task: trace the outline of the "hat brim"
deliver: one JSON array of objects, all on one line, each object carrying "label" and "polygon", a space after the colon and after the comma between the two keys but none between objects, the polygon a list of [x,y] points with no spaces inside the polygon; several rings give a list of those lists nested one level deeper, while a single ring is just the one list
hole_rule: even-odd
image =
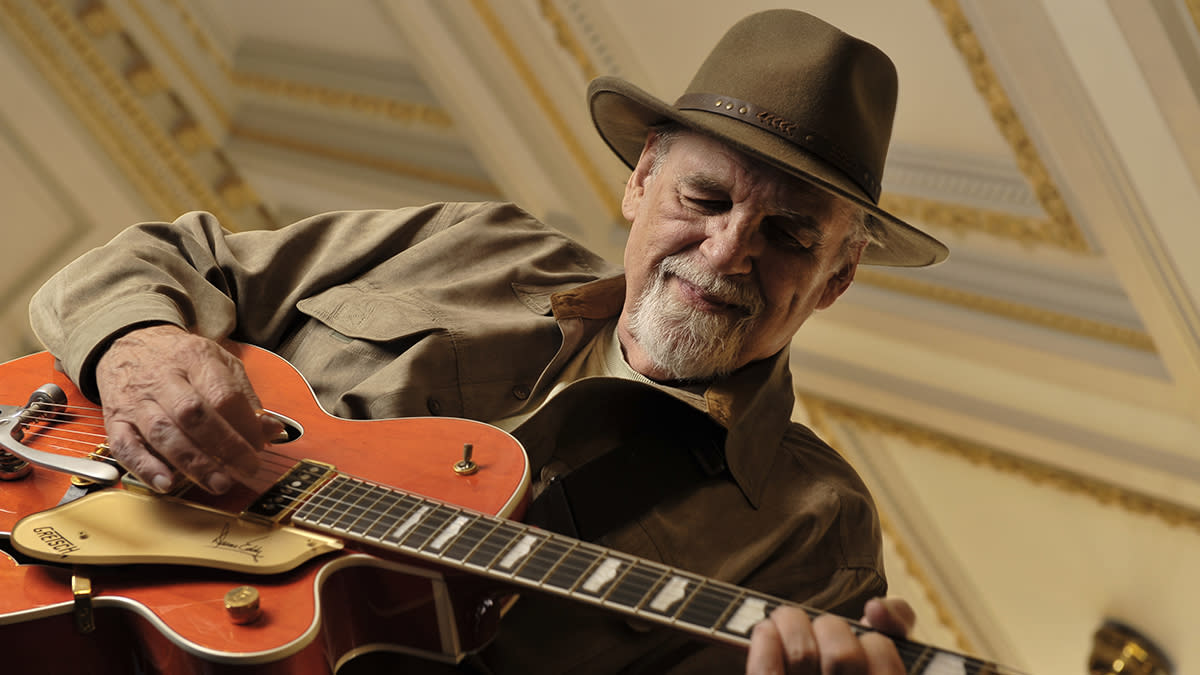
[{"label": "hat brim", "polygon": [[598,77],[589,84],[588,99],[593,121],[600,135],[614,152],[632,169],[637,163],[649,128],[670,120],[720,140],[743,153],[756,158],[854,203],[877,217],[883,226],[885,234],[881,241],[864,249],[860,264],[917,267],[932,265],[945,260],[949,252],[944,244],[878,207],[842,173],[816,157],[781,138],[729,117],[693,110],[678,110],[625,80],[613,77]]}]

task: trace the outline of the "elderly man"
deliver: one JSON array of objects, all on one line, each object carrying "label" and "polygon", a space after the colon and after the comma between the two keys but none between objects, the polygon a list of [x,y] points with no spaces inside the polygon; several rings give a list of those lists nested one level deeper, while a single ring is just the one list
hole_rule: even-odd
[{"label": "elderly man", "polygon": [[[616,549],[844,615],[902,636],[914,619],[902,600],[867,600],[885,594],[878,521],[871,499],[853,470],[809,430],[789,420],[794,401],[787,363],[789,342],[812,312],[830,306],[851,285],[858,263],[922,266],[944,259],[946,247],[877,207],[897,89],[894,68],[882,52],[805,13],[783,10],[753,14],[730,29],[677,102],[669,105],[620,80],[600,77],[590,88],[591,111],[599,132],[632,169],[621,205],[632,227],[621,270],[508,204],[444,204],[394,211],[325,214],[276,231],[228,234],[206,213],[132,228],[57,274],[36,296],[31,311],[36,331],[84,391],[102,400],[111,451],[129,471],[162,490],[177,471],[218,494],[256,474],[260,451],[278,423],[265,415],[239,364],[217,341],[230,338],[268,347],[288,359],[306,376],[327,411],[356,419],[437,414],[481,419],[511,431],[531,452],[534,521]],[[876,633],[857,639],[844,621],[784,609],[755,625],[749,657],[698,645],[632,620],[584,611],[536,594],[524,597],[507,613],[496,641],[467,662],[482,672],[708,672],[745,667],[750,672],[905,672],[890,641]],[[628,453],[622,441],[649,430],[652,453]],[[604,470],[614,455],[633,472]],[[618,508],[593,503],[604,489]]]}]

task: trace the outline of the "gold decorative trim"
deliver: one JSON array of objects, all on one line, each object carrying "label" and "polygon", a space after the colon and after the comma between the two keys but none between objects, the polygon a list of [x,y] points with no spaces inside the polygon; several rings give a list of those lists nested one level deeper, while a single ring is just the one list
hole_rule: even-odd
[{"label": "gold decorative trim", "polygon": [[[160,47],[164,49],[193,87],[205,101],[223,126],[227,129],[231,122],[230,114],[208,87],[207,88],[194,70],[174,45],[174,41],[168,38],[146,10],[139,0],[127,0],[130,6],[138,15],[144,25],[152,32]],[[182,19],[193,37],[205,52],[214,58],[222,72],[229,74],[228,65],[214,50],[189,15],[184,15]],[[177,0],[172,0],[177,9],[181,9]]]},{"label": "gold decorative trim", "polygon": [[598,76],[598,72],[582,43],[575,36],[567,20],[558,9],[554,0],[539,0],[538,5],[543,17],[552,28],[557,42],[575,61],[585,78],[588,82]]},{"label": "gold decorative trim", "polygon": [[1085,319],[956,289],[860,267],[856,274],[856,283],[865,283],[873,286],[946,304],[958,306],[992,315],[1040,326],[1056,331],[1102,341],[1154,354],[1156,348],[1151,337],[1144,332]]},{"label": "gold decorative trim", "polygon": [[980,233],[1030,246],[1041,244],[1048,244],[1071,252],[1088,253],[1087,247],[1076,231],[1061,227],[1056,223],[1044,217],[1026,217],[1003,212],[967,207],[959,204],[885,192],[880,198],[880,207],[904,220],[947,230],[962,235],[969,233]]},{"label": "gold decorative trim", "polygon": [[[624,222],[619,200],[612,188],[590,161],[586,152],[541,86],[519,47],[513,40],[485,0],[471,0],[472,6],[482,22],[491,34],[530,93],[531,97],[546,117],[569,153],[581,169],[587,181],[608,209],[610,217],[617,222]],[[559,26],[563,31],[568,30],[564,22]]]},{"label": "gold decorative trim", "polygon": [[946,605],[939,594],[935,590],[935,586],[903,539],[897,534],[895,525],[886,513],[879,512],[882,531],[888,536],[898,556],[905,566],[908,574],[923,590],[928,602],[933,608],[937,621],[951,633],[958,651],[969,654],[976,652],[976,648],[962,631],[955,615]]},{"label": "gold decorative trim", "polygon": [[1061,247],[1071,251],[1090,252],[1090,248],[1070,213],[986,57],[984,50],[956,0],[930,0],[941,18],[952,41],[963,57],[974,84],[987,106],[998,129],[1014,152],[1018,167],[1030,183],[1039,202],[1050,218],[1041,229],[1042,238],[1037,241]]},{"label": "gold decorative trim", "polygon": [[231,131],[232,135],[259,143],[320,157],[354,164],[386,172],[476,192],[481,195],[496,198],[500,197],[500,190],[491,182],[448,172],[434,170],[430,168],[358,153],[342,148],[315,143],[246,127],[236,126]]},{"label": "gold decorative trim", "polygon": [[348,110],[368,116],[379,117],[402,122],[420,122],[430,127],[444,130],[453,127],[453,120],[444,110],[431,106],[417,104],[376,96],[257,74],[235,71],[232,75],[232,81],[241,89],[252,90],[269,95],[322,106],[328,108]]},{"label": "gold decorative trim", "polygon": [[[921,564],[898,532],[896,526],[886,512],[880,511],[879,516],[882,530],[887,534],[895,549],[897,555],[905,565],[908,574],[923,591],[928,603],[933,606],[938,622],[953,635],[956,647],[964,653],[974,653],[975,647],[962,630],[955,614],[947,606],[941,595]],[[837,432],[832,422],[839,411],[831,401],[808,396],[796,391],[797,401],[807,409],[812,424],[824,438],[828,439],[839,445]],[[864,411],[854,411],[865,415]]]},{"label": "gold decorative trim", "polygon": [[[178,146],[176,130],[194,120],[184,102],[163,79],[147,55],[102,0],[93,0],[74,14],[53,0],[39,0],[38,6],[44,17],[45,28],[34,24],[29,16],[16,17],[16,9],[6,4],[6,10],[22,23],[21,42],[29,55],[91,133],[159,217],[170,220],[182,212],[199,208],[208,209],[230,229],[273,224],[268,211],[256,198],[237,214],[229,210],[238,206],[224,202],[216,184],[237,177],[232,165],[218,149],[199,155],[197,149]],[[201,168],[220,169],[221,175],[210,183],[201,173]],[[65,49],[52,43],[46,36],[53,35],[67,45]],[[152,109],[172,118],[160,121],[151,116]],[[253,195],[247,186],[239,198]]]},{"label": "gold decorative trim", "polygon": [[[151,207],[162,217],[173,217],[181,211],[181,205],[170,198],[172,190],[151,167],[146,166],[137,153],[120,140],[123,132],[112,119],[105,117],[97,107],[86,99],[87,86],[73,74],[59,51],[47,41],[39,28],[13,2],[5,0],[3,6],[11,34],[75,113],[80,122],[89,129],[93,138],[105,148],[112,159]],[[153,141],[153,127],[125,89],[125,79],[110,68],[91,45],[83,30],[58,4],[48,0],[37,3],[49,22],[70,45],[72,49],[125,114]],[[91,31],[115,20],[109,12],[90,15]]]},{"label": "gold decorative trim", "polygon": [[1137,515],[1153,517],[1171,526],[1187,528],[1200,533],[1200,511],[1096,479],[1009,454],[1000,449],[938,432],[909,422],[830,400],[797,392],[797,397],[810,413],[815,424],[824,431],[830,428],[831,421],[836,419],[870,431],[901,438],[908,442],[981,466],[1022,478],[1035,485],[1044,486],[1089,498],[1104,506],[1113,506]]},{"label": "gold decorative trim", "polygon": [[[454,124],[450,114],[434,106],[412,103],[330,87],[314,85],[273,76],[238,71],[212,43],[186,7],[178,0],[169,1],[201,51],[209,55],[220,71],[224,73],[229,83],[237,88],[310,104],[408,123],[418,122],[440,130],[451,129]],[[179,66],[189,73],[194,85],[203,90],[183,59],[175,52],[171,53]],[[161,43],[169,49],[170,43],[155,26],[155,31]],[[219,110],[228,129],[233,124],[225,110]],[[143,20],[149,25],[153,25],[143,12]],[[213,107],[218,107],[214,99],[207,97]]]},{"label": "gold decorative trim", "polygon": [[1186,5],[1188,10],[1197,29],[1200,30],[1200,0],[1186,0]]}]

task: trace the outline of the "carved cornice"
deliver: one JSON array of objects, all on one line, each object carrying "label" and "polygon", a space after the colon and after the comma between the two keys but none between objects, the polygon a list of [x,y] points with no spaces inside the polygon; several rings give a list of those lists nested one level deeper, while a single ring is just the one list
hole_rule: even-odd
[{"label": "carved cornice", "polygon": [[1171,526],[1181,527],[1200,532],[1200,511],[1086,476],[1013,455],[996,448],[965,439],[944,434],[901,420],[797,391],[797,397],[809,412],[815,425],[823,431],[831,428],[834,420],[874,432],[900,438],[911,444],[932,450],[985,468],[1020,477],[1032,484],[1086,497],[1104,506],[1116,507],[1133,514],[1155,518]]},{"label": "carved cornice", "polygon": [[559,10],[554,0],[538,0],[538,6],[544,18],[551,28],[559,45],[566,51],[577,64],[585,79],[589,81],[600,75],[597,69],[594,65],[583,44],[576,36],[565,16]]},{"label": "carved cornice", "polygon": [[437,130],[449,130],[455,125],[447,112],[437,107],[355,92],[254,73],[234,72],[230,76],[239,89],[249,90],[282,99],[287,99],[324,108],[345,110],[366,116],[386,119],[403,123],[417,123]]},{"label": "carved cornice", "polygon": [[[941,18],[952,41],[962,55],[973,82],[988,108],[998,129],[1013,151],[1019,169],[1029,182],[1048,219],[1029,233],[1023,233],[1023,237],[1032,234],[1036,237],[1022,240],[1053,245],[1070,251],[1090,252],[1090,248],[1070,213],[990,64],[980,43],[956,0],[930,0]],[[963,227],[972,228],[987,221],[966,219],[959,222]]]},{"label": "carved cornice", "polygon": [[1089,249],[1077,230],[1047,218],[1022,216],[998,211],[969,207],[953,203],[893,193],[884,193],[879,201],[881,207],[900,218],[910,222],[950,231],[960,235],[979,233],[1029,246],[1043,244],[1074,252],[1086,253]]},{"label": "carved cornice", "polygon": [[438,170],[422,165],[417,165],[352,151],[341,147],[322,144],[290,136],[274,134],[261,129],[235,126],[231,132],[234,136],[262,144],[298,152],[303,154],[360,166],[375,170],[475,192],[482,196],[495,199],[500,197],[498,188],[490,181]]},{"label": "carved cornice", "polygon": [[226,157],[216,149],[198,151],[180,144],[173,131],[187,126],[193,118],[185,103],[162,79],[151,60],[103,2],[90,2],[74,14],[52,0],[41,0],[34,5],[5,2],[3,6],[17,43],[21,46],[130,181],[161,218],[173,218],[181,212],[198,208],[209,210],[231,228],[258,226],[270,220],[265,211],[244,203],[248,190]]},{"label": "carved cornice", "polygon": [[[587,152],[574,134],[549,95],[545,91],[525,57],[521,49],[504,28],[500,20],[492,10],[487,0],[471,0],[471,4],[479,18],[508,60],[511,67],[528,90],[535,105],[539,108],[578,167],[589,184],[608,209],[610,217],[616,222],[623,222],[620,202],[609,183],[592,162]],[[552,4],[543,2],[539,5],[554,30],[569,44],[577,44],[573,37],[562,37],[569,34],[569,28]]]},{"label": "carved cornice", "polygon": [[1144,332],[1050,311],[993,297],[982,295],[918,280],[860,267],[856,273],[856,283],[864,283],[877,287],[946,304],[958,306],[996,316],[1040,326],[1060,332],[1102,341],[1146,352],[1155,352],[1156,348],[1151,337]]},{"label": "carved cornice", "polygon": [[[935,585],[905,541],[899,534],[895,525],[886,513],[879,512],[882,529],[892,543],[895,552],[906,568],[907,576],[914,580],[919,587],[924,590],[926,600],[933,607],[937,622],[946,628],[953,637],[957,650],[964,653],[974,653],[976,648],[963,632],[956,617],[936,590]],[[825,429],[821,429],[823,434],[829,433]]]}]

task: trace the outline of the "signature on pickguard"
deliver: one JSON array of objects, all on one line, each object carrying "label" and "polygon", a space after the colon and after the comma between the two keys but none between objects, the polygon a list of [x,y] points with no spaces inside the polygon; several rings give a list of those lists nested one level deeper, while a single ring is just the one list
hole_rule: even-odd
[{"label": "signature on pickguard", "polygon": [[225,522],[221,531],[212,541],[214,547],[219,549],[231,551],[248,555],[257,563],[264,551],[262,546],[258,543],[269,536],[270,534],[248,540],[242,543],[238,543],[230,540],[229,536],[230,530],[230,524]]}]

